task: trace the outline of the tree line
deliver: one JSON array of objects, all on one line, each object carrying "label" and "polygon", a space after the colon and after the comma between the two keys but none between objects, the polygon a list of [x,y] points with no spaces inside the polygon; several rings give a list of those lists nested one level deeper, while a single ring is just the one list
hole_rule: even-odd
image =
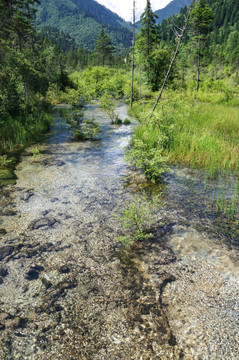
[{"label": "tree line", "polygon": [[39,0],[0,0],[0,69],[0,125],[1,129],[0,134],[0,150],[9,149],[19,144],[28,142],[41,133],[46,131],[50,125],[50,117],[47,115],[48,107],[46,100],[46,96],[49,86],[53,83],[59,84],[62,88],[67,85],[68,79],[61,59],[58,55],[56,49],[47,42],[42,40],[36,32],[33,25],[36,13],[35,7]]}]

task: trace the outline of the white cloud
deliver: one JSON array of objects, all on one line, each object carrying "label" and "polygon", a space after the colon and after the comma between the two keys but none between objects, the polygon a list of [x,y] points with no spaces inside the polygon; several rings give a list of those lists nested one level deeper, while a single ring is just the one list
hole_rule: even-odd
[{"label": "white cloud", "polygon": [[[133,0],[97,0],[97,2],[105,6],[111,10],[112,11],[116,13],[127,21],[132,21],[132,16]],[[173,0],[151,0],[151,5],[153,10],[155,11],[160,9],[164,7]],[[138,20],[146,5],[146,0],[136,0],[136,8],[137,20]]]}]

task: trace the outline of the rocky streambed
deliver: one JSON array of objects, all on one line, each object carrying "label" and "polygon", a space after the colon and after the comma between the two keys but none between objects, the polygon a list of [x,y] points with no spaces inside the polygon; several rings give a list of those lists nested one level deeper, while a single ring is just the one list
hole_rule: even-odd
[{"label": "rocky streambed", "polygon": [[[87,113],[93,113],[102,124],[102,133],[98,142],[74,142],[69,131],[57,112],[54,130],[39,147],[40,155],[33,157],[31,147],[24,153],[16,171],[18,184],[0,188],[0,359],[31,359],[35,360],[62,359],[144,359],[237,359],[239,351],[238,338],[238,312],[239,287],[238,252],[236,247],[231,247],[213,232],[200,231],[193,221],[189,222],[187,214],[180,206],[165,205],[159,212],[153,230],[153,237],[146,242],[140,242],[129,250],[123,249],[116,238],[123,232],[120,224],[114,214],[124,207],[125,202],[133,198],[138,185],[126,186],[125,177],[130,173],[123,159],[123,152],[130,139],[131,127],[111,125],[100,110],[89,107]],[[118,108],[121,118],[127,117],[127,109],[123,105]]]}]

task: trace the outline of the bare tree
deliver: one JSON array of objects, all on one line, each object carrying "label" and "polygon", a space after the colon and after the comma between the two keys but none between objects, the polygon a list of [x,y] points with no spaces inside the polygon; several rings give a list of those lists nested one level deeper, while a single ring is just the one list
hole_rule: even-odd
[{"label": "bare tree", "polygon": [[177,46],[175,50],[167,72],[164,79],[163,84],[161,88],[160,92],[154,105],[150,118],[152,117],[153,113],[154,112],[161,97],[165,86],[168,79],[170,75],[171,70],[173,66],[179,51],[182,41],[184,35],[188,24],[193,6],[195,2],[195,0],[192,0],[192,2],[189,8],[188,14],[184,19],[184,24],[183,28],[178,28],[180,27],[174,28],[172,29],[175,35],[177,42]]}]

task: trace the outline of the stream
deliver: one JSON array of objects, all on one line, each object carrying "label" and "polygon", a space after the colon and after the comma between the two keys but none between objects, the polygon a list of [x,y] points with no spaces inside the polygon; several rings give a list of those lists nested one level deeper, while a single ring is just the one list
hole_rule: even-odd
[{"label": "stream", "polygon": [[[0,188],[0,359],[7,360],[79,360],[118,360],[182,359],[237,360],[239,352],[239,270],[238,252],[239,238],[238,222],[226,220],[216,216],[209,200],[210,189],[219,189],[221,185],[212,180],[205,185],[205,175],[195,170],[173,167],[160,187],[164,197],[164,204],[157,214],[152,239],[136,244],[130,251],[123,248],[118,239],[122,232],[122,226],[115,215],[142,190],[154,197],[159,188],[146,183],[141,175],[128,168],[123,156],[125,147],[129,144],[134,122],[128,126],[111,125],[103,112],[95,105],[88,105],[85,110],[86,116],[93,116],[101,123],[102,131],[98,141],[75,142],[58,108],[54,115],[54,128],[38,146],[40,153],[33,157],[34,146],[25,150],[16,169],[17,184]],[[117,108],[121,119],[128,118],[127,107],[123,103]],[[224,196],[232,196],[235,186],[233,178]]]}]

